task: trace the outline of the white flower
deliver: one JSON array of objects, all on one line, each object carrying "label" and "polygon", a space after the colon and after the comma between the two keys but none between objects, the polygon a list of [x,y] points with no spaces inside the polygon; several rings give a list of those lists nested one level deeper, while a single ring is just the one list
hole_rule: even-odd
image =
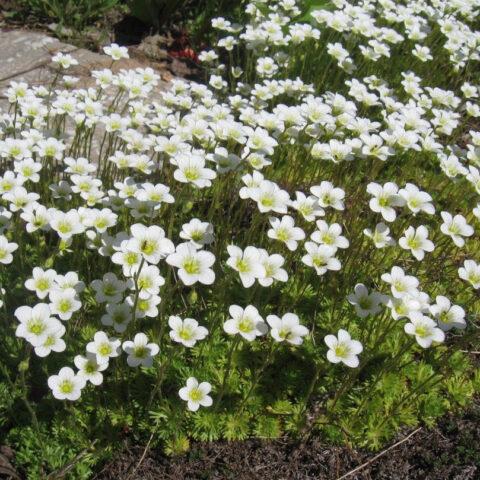
[{"label": "white flower", "polygon": [[303,193],[297,190],[295,200],[291,202],[291,206],[301,214],[306,221],[310,222],[314,221],[316,217],[325,215],[325,211],[321,208],[316,197],[312,195],[308,197]]},{"label": "white flower", "polygon": [[372,182],[367,185],[367,192],[373,196],[369,203],[370,207],[373,212],[381,213],[382,217],[389,222],[393,222],[396,217],[396,212],[394,208],[405,204],[405,200],[398,194],[398,186],[392,182],[387,182],[382,186],[374,182]]},{"label": "white flower", "polygon": [[259,211],[263,213],[271,211],[283,214],[287,214],[287,207],[290,201],[288,192],[281,190],[279,186],[275,183],[267,180],[263,180],[258,187],[252,190],[251,197],[257,204]]},{"label": "white flower", "polygon": [[20,161],[16,161],[14,164],[15,165],[14,169],[18,174],[18,179],[23,182],[30,181],[34,183],[38,183],[40,179],[40,175],[38,173],[42,168],[42,164],[31,159],[32,158],[27,158]]},{"label": "white flower", "polygon": [[103,48],[104,53],[109,56],[114,60],[119,60],[123,58],[129,58],[128,49],[115,43],[112,43],[112,44]]},{"label": "white flower", "polygon": [[419,312],[413,312],[409,315],[410,323],[405,324],[404,329],[408,335],[414,335],[417,342],[421,347],[426,348],[430,347],[433,342],[436,342],[440,343],[444,341],[445,335],[443,331],[437,327],[435,321]]},{"label": "white flower", "polygon": [[327,245],[333,247],[342,249],[346,249],[349,245],[349,241],[345,237],[341,235],[342,231],[342,227],[337,223],[332,224],[330,225],[326,222],[322,220],[317,220],[316,225],[318,230],[312,233],[311,238],[314,242]]},{"label": "white flower", "polygon": [[109,272],[104,275],[102,280],[97,279],[91,282],[91,287],[96,291],[95,300],[100,303],[119,303],[123,297],[123,293],[127,287],[126,283],[118,278],[113,272]]},{"label": "white flower", "polygon": [[27,210],[23,211],[20,216],[26,223],[26,229],[28,233],[32,233],[38,230],[46,231],[50,229],[50,212],[42,205],[38,204],[33,206]]},{"label": "white flower", "polygon": [[175,252],[170,254],[165,260],[168,264],[178,268],[178,274],[183,283],[188,286],[199,282],[210,286],[215,280],[215,272],[210,268],[215,262],[215,257],[213,253],[197,249],[192,243],[187,242],[177,245]]},{"label": "white flower", "polygon": [[259,249],[261,256],[261,263],[265,270],[265,277],[258,277],[258,282],[265,287],[272,285],[273,281],[277,280],[285,283],[288,279],[288,275],[285,269],[281,268],[284,264],[285,260],[283,256],[279,254],[275,254],[269,255],[267,251],[263,249]]},{"label": "white flower", "polygon": [[[148,298],[153,295],[158,295],[161,286],[165,285],[165,280],[160,274],[158,267],[154,265],[148,265],[143,267],[137,275],[136,279],[137,278],[136,282],[139,289],[139,297],[143,299]],[[129,287],[133,290],[135,287],[135,283],[133,279],[129,279]]]},{"label": "white flower", "polygon": [[379,249],[387,246],[391,246],[395,245],[395,241],[390,235],[390,230],[388,226],[382,222],[381,222],[376,225],[374,232],[370,229],[364,229],[363,233],[368,237],[372,239],[374,243],[375,247]]},{"label": "white flower", "polygon": [[37,203],[36,201],[41,197],[37,194],[28,192],[24,187],[18,186],[13,188],[10,192],[4,194],[3,199],[9,202],[9,207],[12,212],[26,210],[33,207]]},{"label": "white flower", "polygon": [[259,171],[255,171],[251,174],[246,174],[242,176],[242,180],[245,185],[239,189],[239,195],[241,199],[253,198],[252,196],[255,191],[260,185],[264,181],[264,177]]},{"label": "white flower", "polygon": [[365,157],[371,156],[377,158],[382,161],[386,161],[388,157],[393,154],[394,150],[389,146],[384,144],[384,141],[381,136],[373,134],[363,134],[359,137],[363,143],[361,151],[362,155],[367,156]]},{"label": "white flower", "polygon": [[77,211],[72,209],[66,213],[58,210],[53,210],[51,214],[50,227],[58,234],[60,238],[65,240],[70,239],[73,235],[78,234],[83,232],[85,228],[82,223],[79,215]]},{"label": "white flower", "polygon": [[91,211],[89,216],[85,219],[84,224],[87,227],[94,227],[97,232],[102,233],[106,232],[107,229],[115,225],[116,225],[118,216],[109,209],[105,208],[101,210],[95,209]]},{"label": "white flower", "polygon": [[280,220],[274,217],[270,217],[269,221],[272,228],[268,230],[267,234],[269,238],[275,239],[285,243],[288,249],[292,251],[296,250],[298,245],[298,241],[305,239],[305,233],[300,227],[295,227],[294,220],[291,216],[285,215]]},{"label": "white flower", "polygon": [[66,346],[65,342],[62,338],[66,331],[65,327],[57,321],[55,321],[48,326],[45,340],[39,345],[35,346],[34,350],[36,355],[40,357],[45,357],[49,355],[52,351],[57,352],[61,352],[65,350]]},{"label": "white flower", "polygon": [[231,305],[229,308],[229,312],[232,318],[231,318],[224,322],[223,328],[226,333],[230,335],[238,334],[248,341],[253,341],[258,336],[264,335],[268,331],[268,327],[260,315],[258,311],[253,305],[249,305],[244,309],[237,305]]},{"label": "white flower", "polygon": [[324,208],[329,207],[333,208],[337,210],[345,210],[344,202],[345,192],[341,189],[337,187],[334,187],[332,183],[327,181],[322,181],[319,186],[313,186],[309,189],[313,195],[318,198],[318,202],[320,206]]},{"label": "white flower", "polygon": [[381,311],[381,305],[386,302],[387,297],[384,295],[375,291],[370,293],[364,284],[359,283],[355,286],[353,294],[349,294],[347,297],[348,302],[354,305],[357,314],[360,318],[364,318],[370,315],[375,315]]},{"label": "white flower", "polygon": [[2,177],[0,175],[0,195],[4,196],[3,195],[13,190],[16,186],[20,186],[22,183],[21,179],[18,178],[13,171],[7,170]]},{"label": "white flower", "polygon": [[399,239],[399,243],[400,247],[406,250],[410,250],[413,256],[420,261],[424,259],[425,252],[432,252],[434,249],[434,245],[432,241],[428,240],[428,229],[422,225],[415,229],[413,226],[408,227],[404,232],[404,236]]},{"label": "white flower", "polygon": [[118,251],[113,254],[111,258],[112,262],[122,266],[123,276],[129,277],[137,273],[143,258],[142,254],[138,250],[138,242],[132,242],[128,240],[122,240],[119,247],[113,247],[118,250]]},{"label": "white flower", "polygon": [[158,316],[158,309],[157,307],[161,301],[161,297],[157,295],[151,295],[144,298],[139,298],[136,300],[134,293],[126,298],[127,304],[133,309],[136,302],[135,311],[135,318],[154,317]]},{"label": "white flower", "polygon": [[451,237],[456,246],[463,247],[465,243],[464,237],[469,237],[473,235],[474,229],[467,223],[465,218],[461,215],[456,215],[453,217],[449,212],[443,211],[440,213],[444,223],[440,227],[442,233]]},{"label": "white flower", "polygon": [[467,281],[472,285],[474,289],[480,289],[480,264],[478,264],[473,260],[465,260],[463,267],[459,268],[458,273],[460,278]]},{"label": "white flower", "polygon": [[180,237],[185,240],[188,240],[198,249],[202,248],[203,246],[211,244],[214,240],[213,225],[208,222],[203,222],[196,218],[194,218],[187,223],[182,225],[182,230],[180,233]]},{"label": "white flower", "polygon": [[121,333],[125,331],[128,325],[132,319],[132,308],[126,303],[118,303],[116,304],[107,304],[106,309],[107,313],[101,317],[101,323],[106,326],[112,326],[116,332]]},{"label": "white flower", "polygon": [[[232,153],[229,153],[227,149],[223,147],[216,147],[214,153],[208,154],[206,158],[216,163],[216,168],[218,173],[224,173],[235,170],[238,166],[242,160],[238,156]],[[248,160],[251,161],[250,155]],[[263,159],[262,155],[259,157]]]},{"label": "white flower", "polygon": [[[0,155],[3,157],[11,157],[15,160],[21,160],[30,157],[31,153],[28,142],[24,140],[7,137],[0,145]],[[20,178],[15,179],[13,171],[6,171],[4,178],[0,177],[0,192],[3,193],[11,189],[15,184],[22,183]]]},{"label": "white flower", "polygon": [[54,397],[60,400],[69,400],[73,401],[79,399],[81,395],[81,390],[85,387],[86,383],[85,378],[75,374],[73,370],[69,367],[63,367],[57,375],[53,375],[48,378],[48,385],[51,390]]},{"label": "white flower", "polygon": [[181,183],[191,183],[199,188],[209,187],[213,183],[210,181],[216,177],[215,171],[205,167],[205,160],[202,156],[193,154],[185,155],[184,154],[175,156],[175,160],[177,168],[174,172],[174,178]]},{"label": "white flower", "polygon": [[170,316],[168,322],[171,329],[169,333],[171,339],[176,342],[180,343],[189,348],[193,347],[197,341],[204,339],[208,334],[208,330],[204,327],[199,325],[199,324],[195,319],[189,318],[182,319],[177,316]]},{"label": "white flower", "polygon": [[62,68],[67,69],[71,66],[76,65],[78,65],[78,61],[75,59],[69,54],[65,54],[61,52],[57,52],[52,58],[52,61],[59,64]]},{"label": "white flower", "polygon": [[257,59],[256,71],[260,76],[271,77],[277,72],[278,68],[273,59],[269,57],[263,57]]},{"label": "white flower", "polygon": [[319,245],[314,242],[305,242],[305,247],[307,254],[302,257],[302,262],[308,266],[315,268],[317,275],[324,275],[329,270],[338,271],[341,267],[341,263],[335,256],[337,249],[334,247],[327,245]]},{"label": "white flower", "polygon": [[430,306],[430,311],[437,321],[440,328],[444,331],[448,331],[453,328],[466,329],[465,314],[465,310],[461,307],[457,305],[452,305],[449,299],[444,296],[437,296],[435,300],[437,302]]},{"label": "white flower", "polygon": [[51,290],[55,288],[55,282],[57,275],[56,271],[52,269],[49,269],[45,271],[39,267],[35,267],[32,272],[32,278],[25,280],[25,287],[29,290],[34,291],[38,298],[42,299],[46,298]]},{"label": "white flower", "polygon": [[172,253],[175,249],[173,242],[165,237],[165,233],[163,229],[156,225],[150,226],[148,227],[142,224],[138,223],[131,226],[130,230],[133,238],[127,245],[127,249],[141,254],[146,261],[152,264],[156,264],[163,258]]},{"label": "white flower", "polygon": [[197,379],[193,377],[189,377],[186,382],[186,386],[181,388],[179,391],[179,395],[182,400],[187,401],[187,408],[191,411],[197,411],[200,406],[208,407],[212,405],[213,402],[211,397],[208,395],[211,391],[211,387],[210,383],[206,382],[198,383]]},{"label": "white flower", "polygon": [[44,157],[52,159],[61,160],[63,156],[63,153],[67,146],[59,140],[53,137],[50,137],[45,140],[43,139],[38,141],[36,149],[40,157]]},{"label": "white flower", "polygon": [[419,284],[417,277],[406,275],[404,271],[401,267],[393,266],[390,273],[382,274],[381,279],[387,283],[389,283],[391,286],[392,295],[396,298],[401,298],[407,295],[411,295],[415,293]]},{"label": "white flower", "polygon": [[[476,207],[472,210],[473,215],[478,219],[476,220],[480,220],[480,203],[478,203]],[[0,220],[0,228],[1,226],[1,218]],[[1,233],[1,228],[0,231]]]},{"label": "white flower", "polygon": [[275,315],[268,315],[266,319],[271,328],[270,332],[273,339],[278,342],[286,341],[287,342],[294,345],[299,345],[303,343],[303,339],[309,332],[307,328],[300,324],[298,316],[292,313],[286,313],[280,318]]},{"label": "white flower", "polygon": [[51,313],[58,316],[62,320],[68,320],[72,317],[73,313],[77,311],[81,308],[82,304],[77,297],[77,292],[73,288],[69,288],[64,290],[53,290],[49,292],[49,296]]},{"label": "white flower", "polygon": [[433,57],[430,52],[430,50],[428,47],[417,44],[416,44],[412,52],[412,54],[420,60],[420,61],[425,62],[433,59]]},{"label": "white flower", "polygon": [[427,193],[419,190],[419,189],[415,184],[407,183],[404,188],[399,190],[399,195],[403,198],[407,206],[415,215],[421,211],[431,215],[435,214],[435,209],[432,203],[432,197]]},{"label": "white flower", "polygon": [[82,157],[76,158],[67,157],[62,160],[69,167],[65,169],[66,173],[81,175],[88,175],[95,172],[97,168],[97,166],[90,163],[86,158]]},{"label": "white flower", "polygon": [[[4,244],[1,238],[6,238],[1,234],[3,234],[5,230],[7,230],[10,224],[10,221],[12,217],[12,213],[6,209],[4,207],[0,206],[0,244]],[[0,258],[2,258],[2,253],[0,253]],[[4,252],[3,255],[7,255]],[[24,213],[23,211],[22,214]]]},{"label": "white flower", "polygon": [[136,367],[140,366],[149,367],[153,366],[153,357],[159,353],[159,346],[155,343],[149,343],[148,338],[144,333],[137,333],[135,336],[133,341],[127,341],[123,342],[122,348],[128,354],[127,362],[130,367]]},{"label": "white flower", "polygon": [[324,340],[329,349],[327,353],[327,359],[333,363],[343,363],[347,366],[353,368],[358,367],[359,363],[358,355],[363,351],[363,346],[358,340],[352,340],[350,334],[345,330],[339,329],[337,336],[331,334],[324,337]]},{"label": "white flower", "polygon": [[140,189],[136,192],[135,196],[139,201],[144,202],[150,202],[155,204],[157,209],[161,203],[174,203],[174,197],[170,193],[170,188],[165,185],[159,183],[154,185],[150,183],[143,183]]},{"label": "white flower", "polygon": [[120,352],[120,347],[121,341],[118,339],[113,337],[109,338],[105,332],[101,331],[97,331],[94,336],[94,340],[88,343],[86,347],[87,352],[91,353],[96,355],[96,361],[100,364],[108,363],[110,358],[119,356]]},{"label": "white flower", "polygon": [[406,318],[410,316],[410,313],[416,311],[420,311],[421,309],[420,303],[416,297],[411,295],[406,295],[400,298],[391,297],[387,302],[387,306],[391,311],[391,315],[394,320],[398,320],[402,318]]},{"label": "white flower", "polygon": [[256,279],[265,277],[266,275],[265,269],[261,262],[262,258],[260,250],[252,246],[248,246],[243,250],[235,245],[231,245],[226,248],[230,256],[227,261],[227,265],[234,269],[239,273],[241,282],[246,289],[252,286]]},{"label": "white flower", "polygon": [[248,140],[246,146],[251,150],[264,153],[268,155],[272,155],[274,153],[274,149],[279,143],[269,135],[268,131],[258,126],[255,130],[248,128]]},{"label": "white flower", "polygon": [[209,81],[209,85],[213,87],[214,89],[219,90],[220,90],[227,87],[227,82],[223,80],[221,76],[217,75],[211,75]]},{"label": "white flower", "polygon": [[13,261],[13,257],[12,252],[18,249],[18,244],[13,242],[9,243],[6,237],[0,234],[0,263],[5,265],[9,264]]},{"label": "white flower", "polygon": [[74,364],[78,369],[77,377],[82,378],[96,386],[100,385],[103,381],[103,376],[101,372],[107,369],[109,363],[98,363],[96,359],[96,355],[88,352],[85,356],[79,355],[75,356],[74,360]]},{"label": "white flower", "polygon": [[34,346],[38,346],[43,345],[47,338],[49,333],[54,329],[59,329],[61,325],[60,321],[52,317],[50,309],[48,305],[44,303],[39,303],[32,308],[28,306],[22,306],[16,309],[14,314],[20,323],[17,327],[15,333],[17,337],[24,338]]}]

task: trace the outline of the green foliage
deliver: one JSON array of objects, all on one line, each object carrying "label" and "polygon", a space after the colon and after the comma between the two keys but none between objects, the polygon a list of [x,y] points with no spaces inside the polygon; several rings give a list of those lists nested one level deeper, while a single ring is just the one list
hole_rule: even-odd
[{"label": "green foliage", "polygon": [[86,26],[91,26],[91,23],[99,19],[110,10],[120,5],[123,0],[21,0],[26,13],[32,13],[40,17],[57,23],[62,27],[71,27],[79,31],[83,30]]},{"label": "green foliage", "polygon": [[130,13],[146,24],[151,24],[157,29],[165,23],[171,20],[171,15],[188,4],[188,0],[129,0],[128,4],[130,9]]},{"label": "green foliage", "polygon": [[[311,138],[291,126],[292,136],[277,135],[281,144],[271,156],[275,164],[264,172],[293,195],[322,179],[346,186],[349,204],[345,214],[328,210],[328,221],[341,223],[351,244],[349,251],[338,253],[344,267],[333,275],[319,278],[314,271],[305,271],[301,255],[276,245],[291,276],[287,284],[274,283],[270,288],[243,288],[236,272],[227,269],[225,253],[231,241],[269,249],[268,218],[237,197],[241,174],[253,169],[219,174],[212,189],[201,190],[171,181],[174,169],[163,152],[150,153],[162,170],[148,173],[116,168],[109,159],[118,148],[136,152],[137,146],[115,132],[103,132],[102,149],[95,160],[105,189],[113,189],[116,182],[138,173],[139,182],[166,182],[175,196],[175,204],[159,206],[158,215],[140,220],[165,227],[167,237],[174,238],[194,215],[215,225],[216,284],[183,285],[165,263],[160,264],[166,276],[157,315],[134,319],[125,332],[114,332],[125,341],[141,330],[159,345],[160,351],[151,366],[132,369],[123,357],[112,359],[101,386],[88,385],[77,402],[54,401],[46,380],[80,353],[100,328],[104,308],[90,283],[111,270],[122,276],[120,267],[88,247],[78,234],[63,251],[54,230],[27,235],[20,220],[7,234],[20,247],[11,266],[0,269],[0,285],[8,286],[1,325],[0,427],[3,441],[15,449],[17,467],[27,479],[57,474],[68,467],[73,478],[88,478],[94,467],[125,442],[152,442],[171,456],[187,453],[191,441],[243,440],[251,436],[269,439],[315,433],[325,439],[379,450],[402,426],[431,425],[443,414],[465,407],[480,388],[480,376],[464,345],[478,345],[478,328],[469,317],[466,332],[449,334],[447,343],[424,350],[404,332],[405,319],[393,319],[388,309],[361,318],[346,299],[360,280],[379,291],[382,273],[397,264],[416,275],[431,297],[443,293],[474,312],[479,301],[456,275],[463,256],[478,252],[479,238],[472,238],[464,250],[458,251],[441,237],[434,238],[439,246],[427,261],[416,263],[404,251],[376,249],[365,241],[363,231],[380,219],[367,209],[366,184],[371,180],[405,182],[423,180],[433,194],[437,208],[470,209],[474,196],[458,181],[456,190],[446,184],[431,152],[400,150],[390,162],[366,158],[348,163],[320,162],[311,155]],[[23,285],[35,266],[76,272],[88,287],[82,294],[82,309],[68,322],[67,349],[40,361],[25,342],[15,337],[14,313],[16,306],[38,304],[36,296]],[[301,346],[275,341],[270,333],[251,341],[227,335],[222,327],[233,305],[257,305],[263,316],[295,311],[310,332]],[[347,76],[325,52],[325,43],[308,41],[297,45],[285,45],[289,58],[279,78],[302,78],[313,83],[313,91],[347,93]],[[114,0],[72,2],[30,0],[30,7],[43,15],[80,26],[118,3]],[[402,72],[410,68],[411,57],[392,47],[396,62],[379,60],[374,69],[360,58],[351,35],[347,39],[358,68],[358,79],[374,74],[392,84],[392,90],[403,102],[411,101],[398,85]],[[344,327],[365,346],[357,369],[327,361],[324,337]],[[169,315],[193,316],[209,328],[209,336],[190,349],[171,341],[167,324]],[[120,112],[146,138],[155,133],[153,121],[142,131],[139,117],[151,114],[148,107],[137,116],[143,98],[127,98],[127,87],[122,88],[103,113]],[[212,383],[213,407],[188,412],[178,390],[190,376]],[[132,12],[157,26],[176,9],[189,7],[190,2],[132,1]],[[261,52],[238,46],[226,64],[243,66],[247,85],[261,83],[254,68]],[[68,155],[91,158],[94,128],[77,123]],[[159,114],[162,134],[171,135],[170,121],[183,128],[187,109],[181,101],[177,109],[171,94],[169,107]],[[463,75],[469,79],[469,72],[452,72],[434,82],[426,66],[418,65],[427,85],[439,84],[457,91]],[[36,188],[54,206],[49,186],[58,179],[48,157],[43,160],[42,180]],[[188,14],[198,26],[210,18],[216,2],[199,2]],[[344,139],[340,114],[334,132],[311,125],[315,140]],[[108,233],[128,232],[134,220],[127,209],[118,210],[118,222]],[[316,0],[306,3],[298,21],[313,22],[312,10],[334,5]],[[391,232],[398,239],[413,217],[403,211]],[[212,153],[218,142],[195,137],[191,138],[192,147]],[[65,134],[65,117],[44,120],[60,137]],[[325,29],[323,33],[331,42],[346,41],[343,34]],[[63,209],[84,206],[78,195],[72,195],[72,201],[61,205]],[[368,118],[380,123],[385,112],[374,106]],[[462,135],[462,126],[442,142],[455,144]],[[295,219],[310,237],[313,227],[299,215]],[[227,105],[229,95],[215,91],[210,98]],[[284,94],[278,101],[295,107],[296,96]],[[134,303],[139,298],[138,278],[131,278]],[[230,141],[227,147],[241,157],[242,147]],[[437,52],[439,72],[447,61],[443,52]],[[94,97],[82,100],[106,101],[101,90]],[[258,4],[259,11],[269,12],[268,1]],[[259,100],[251,102],[259,108],[270,104]],[[220,2],[217,15],[231,3]],[[213,103],[201,107],[202,112],[213,110]],[[358,115],[367,115],[365,106],[359,106]],[[433,231],[436,222],[424,218]],[[210,73],[231,72],[219,67]],[[234,80],[226,88],[236,92]],[[276,56],[277,44],[268,53]],[[2,156],[2,166],[11,159]]]},{"label": "green foliage", "polygon": [[127,4],[129,8],[130,14],[134,16],[146,24],[151,26],[160,31],[162,27],[170,26],[172,23],[185,29],[188,33],[189,38],[192,43],[197,44],[205,42],[213,39],[210,28],[212,19],[218,16],[234,14],[239,21],[243,15],[242,7],[245,0],[128,0]]},{"label": "green foliage", "polygon": [[74,429],[63,426],[54,427],[48,432],[43,428],[39,431],[23,426],[12,429],[5,440],[15,446],[15,462],[18,468],[25,474],[25,478],[34,480],[44,478],[45,474],[55,474],[60,472],[67,466],[71,477],[79,480],[91,478],[92,472],[92,467],[95,463],[95,458],[88,448],[80,449],[81,445],[84,444],[85,438],[80,432],[76,433]]}]

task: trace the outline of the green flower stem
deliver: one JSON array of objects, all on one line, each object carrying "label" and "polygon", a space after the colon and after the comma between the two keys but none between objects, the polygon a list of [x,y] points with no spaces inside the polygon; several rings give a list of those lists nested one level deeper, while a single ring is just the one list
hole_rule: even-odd
[{"label": "green flower stem", "polygon": [[254,390],[258,384],[266,368],[271,362],[273,359],[277,344],[272,341],[270,344],[270,347],[265,359],[259,370],[257,371],[248,391],[247,392],[239,406],[237,412],[239,414],[242,412],[246,404]]},{"label": "green flower stem", "polygon": [[224,371],[223,380],[219,392],[217,399],[216,404],[215,410],[218,410],[224,395],[226,387],[232,367],[233,361],[233,356],[240,342],[240,338],[241,337],[237,336],[232,342],[229,349],[227,359],[226,367]]},{"label": "green flower stem", "polygon": [[140,292],[141,288],[138,287],[138,281],[140,274],[145,262],[145,258],[142,258],[142,260],[140,264],[138,272],[134,275],[135,295],[133,304],[132,313],[132,325],[135,321],[136,317],[136,309],[138,302]]},{"label": "green flower stem", "polygon": [[316,365],[315,370],[303,401],[303,405],[302,410],[304,413],[308,408],[308,404],[317,384],[321,372],[324,366],[324,362],[318,362]]}]

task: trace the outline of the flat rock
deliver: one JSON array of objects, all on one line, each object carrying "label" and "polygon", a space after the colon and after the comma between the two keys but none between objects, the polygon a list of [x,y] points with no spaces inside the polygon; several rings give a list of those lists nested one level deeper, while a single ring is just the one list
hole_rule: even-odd
[{"label": "flat rock", "polygon": [[[111,58],[105,55],[76,47],[62,42],[44,33],[27,30],[12,30],[0,29],[0,83],[0,108],[4,110],[9,108],[3,91],[11,81],[24,81],[31,85],[48,85],[55,76],[55,68],[50,59],[58,52],[69,53],[78,60],[79,65],[70,68],[66,73],[80,78],[78,86],[85,87],[90,86],[94,83],[90,75],[91,70],[97,69],[110,68],[114,71],[140,67],[154,66],[146,59],[123,59],[112,64]],[[161,80],[157,86],[157,90],[154,94],[166,89],[168,82]]]}]

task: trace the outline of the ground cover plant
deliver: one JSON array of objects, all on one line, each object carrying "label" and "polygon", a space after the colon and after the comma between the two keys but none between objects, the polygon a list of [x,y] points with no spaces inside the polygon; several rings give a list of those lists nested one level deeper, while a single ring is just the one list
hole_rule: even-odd
[{"label": "ground cover plant", "polygon": [[16,12],[21,15],[32,15],[40,20],[57,22],[62,27],[70,27],[80,31],[94,22],[100,19],[111,10],[115,8],[119,9],[122,5],[121,0],[23,0],[19,0],[17,7],[20,11]]},{"label": "ground cover plant", "polygon": [[[80,86],[67,70],[77,61],[66,53],[52,58],[58,75],[48,88],[12,82],[6,93],[11,109],[2,113],[0,127],[0,272],[2,315],[2,348],[0,400],[3,440],[15,449],[17,466],[30,478],[67,475],[84,479],[127,438],[159,445],[172,455],[188,451],[189,439],[203,440],[319,436],[328,441],[377,449],[403,426],[433,423],[441,414],[464,406],[480,387],[480,377],[467,353],[478,346],[479,287],[480,149],[478,90],[478,2],[335,2],[318,6],[287,1],[249,3],[245,25],[219,17],[211,22],[219,37],[216,48],[199,54],[206,73],[206,84],[174,80],[169,91],[160,94],[154,89],[160,77],[151,69],[92,71],[92,86]],[[113,62],[129,55],[127,49],[114,44],[104,49]]]},{"label": "ground cover plant", "polygon": [[[4,20],[8,26],[24,26],[49,30],[62,39],[79,46],[98,50],[112,41],[122,41],[128,44],[140,43],[144,37],[157,33],[164,35],[173,34],[177,40],[184,41],[192,51],[209,40],[211,30],[210,25],[212,17],[228,13],[239,18],[243,17],[243,0],[97,0],[0,0],[0,20]],[[187,57],[196,60],[194,55]]]}]

